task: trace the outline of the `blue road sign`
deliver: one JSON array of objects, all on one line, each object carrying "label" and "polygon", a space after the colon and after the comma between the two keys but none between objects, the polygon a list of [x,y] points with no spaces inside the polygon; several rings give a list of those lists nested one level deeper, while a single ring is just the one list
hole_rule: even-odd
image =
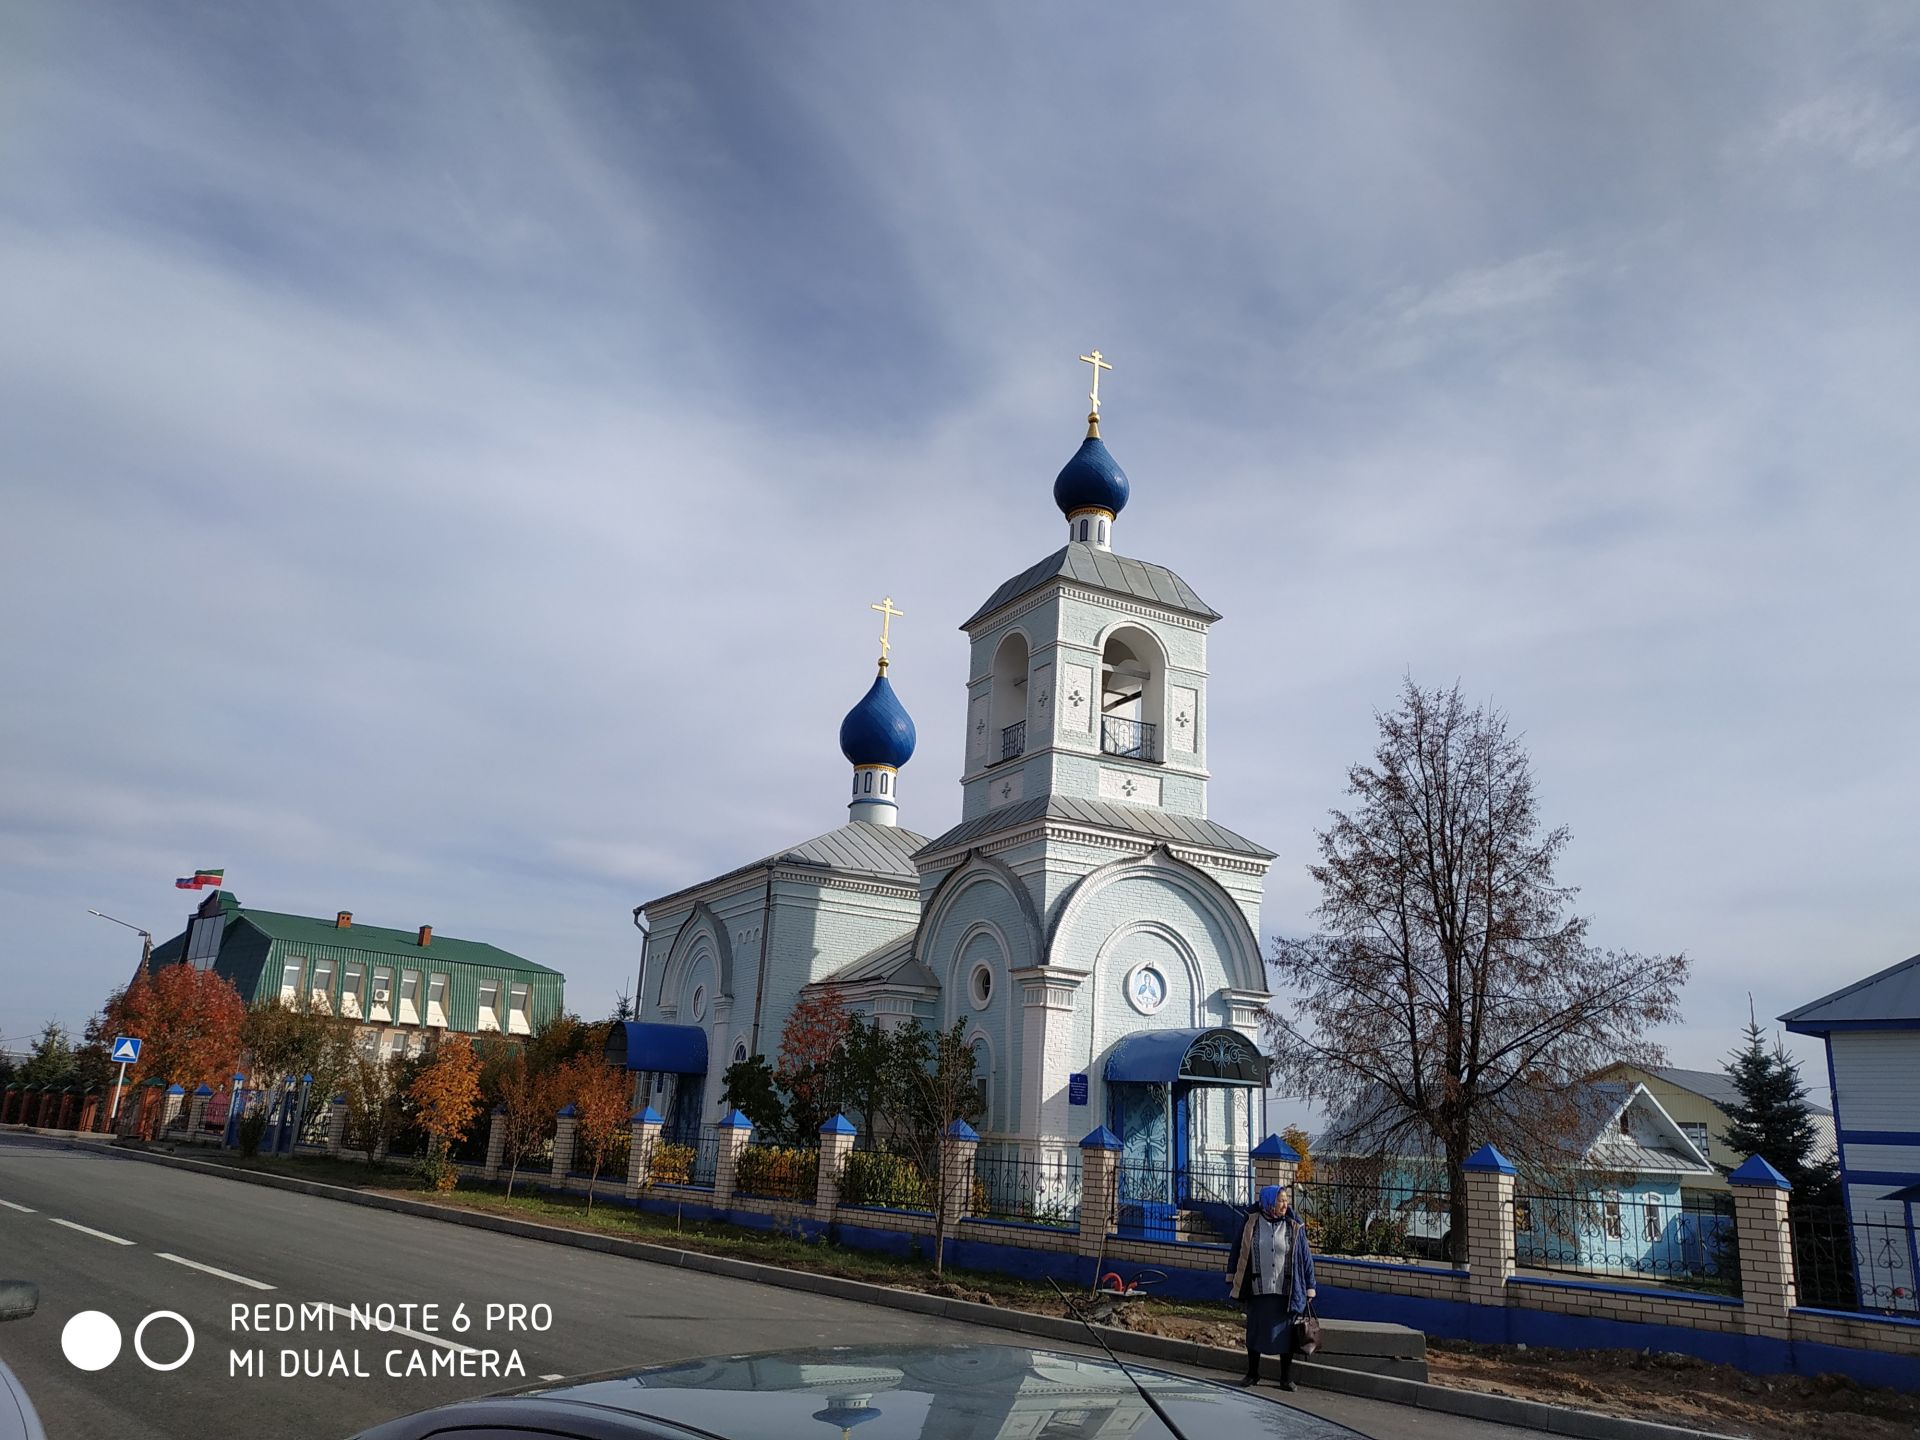
[{"label": "blue road sign", "polygon": [[1069,1106],[1086,1106],[1089,1102],[1089,1079],[1086,1073],[1074,1073],[1069,1076]]},{"label": "blue road sign", "polygon": [[136,1037],[118,1036],[113,1041],[110,1057],[111,1062],[137,1063],[140,1055],[142,1040]]}]

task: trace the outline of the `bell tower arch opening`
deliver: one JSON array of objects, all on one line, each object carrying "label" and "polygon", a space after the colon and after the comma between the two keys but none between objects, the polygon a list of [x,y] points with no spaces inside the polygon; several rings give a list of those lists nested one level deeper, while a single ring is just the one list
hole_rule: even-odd
[{"label": "bell tower arch opening", "polygon": [[1157,639],[1148,631],[1136,625],[1120,625],[1108,633],[1102,646],[1099,715],[1101,753],[1118,757],[1159,762],[1164,757],[1161,745],[1164,721],[1166,659]]},{"label": "bell tower arch opening", "polygon": [[996,650],[991,673],[990,723],[987,760],[989,764],[1021,755],[1026,749],[1025,723],[1026,719],[1030,650],[1026,635],[1017,629],[1002,638]]}]

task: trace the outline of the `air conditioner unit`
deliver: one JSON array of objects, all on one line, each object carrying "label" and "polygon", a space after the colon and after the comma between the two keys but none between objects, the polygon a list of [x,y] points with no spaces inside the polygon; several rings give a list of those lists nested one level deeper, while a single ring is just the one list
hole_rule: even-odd
[{"label": "air conditioner unit", "polygon": [[372,993],[372,1004],[383,1005],[389,1003],[390,991],[384,988],[375,988]]}]

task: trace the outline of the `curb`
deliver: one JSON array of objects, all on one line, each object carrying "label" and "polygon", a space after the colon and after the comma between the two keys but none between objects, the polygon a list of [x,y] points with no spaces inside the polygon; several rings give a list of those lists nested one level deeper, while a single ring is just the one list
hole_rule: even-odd
[{"label": "curb", "polygon": [[[114,1146],[114,1152],[141,1161],[351,1204],[647,1262],[989,1327],[1054,1341],[1083,1344],[1091,1328],[1116,1352],[1228,1372],[1238,1371],[1245,1359],[1239,1351],[988,1305],[599,1234],[206,1162],[148,1150]],[[1296,1363],[1296,1378],[1319,1389],[1586,1440],[1738,1440],[1718,1433],[1553,1406],[1549,1404],[1329,1366],[1304,1359]],[[84,1141],[69,1141],[66,1148],[96,1148]]]}]

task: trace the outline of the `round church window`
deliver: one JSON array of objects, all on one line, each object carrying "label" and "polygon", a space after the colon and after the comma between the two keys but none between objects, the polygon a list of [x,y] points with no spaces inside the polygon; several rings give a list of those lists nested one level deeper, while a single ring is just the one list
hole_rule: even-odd
[{"label": "round church window", "polygon": [[1129,972],[1126,982],[1126,992],[1129,1003],[1141,1014],[1153,1014],[1163,1006],[1169,994],[1168,983],[1163,973],[1152,963],[1137,965]]},{"label": "round church window", "polygon": [[970,992],[973,1004],[976,1009],[983,1009],[990,1003],[993,989],[993,974],[990,966],[983,963],[976,966],[970,974]]},{"label": "round church window", "polygon": [[690,1012],[693,1020],[699,1021],[704,1019],[706,1011],[706,992],[704,986],[696,986],[693,992],[690,1003]]}]

